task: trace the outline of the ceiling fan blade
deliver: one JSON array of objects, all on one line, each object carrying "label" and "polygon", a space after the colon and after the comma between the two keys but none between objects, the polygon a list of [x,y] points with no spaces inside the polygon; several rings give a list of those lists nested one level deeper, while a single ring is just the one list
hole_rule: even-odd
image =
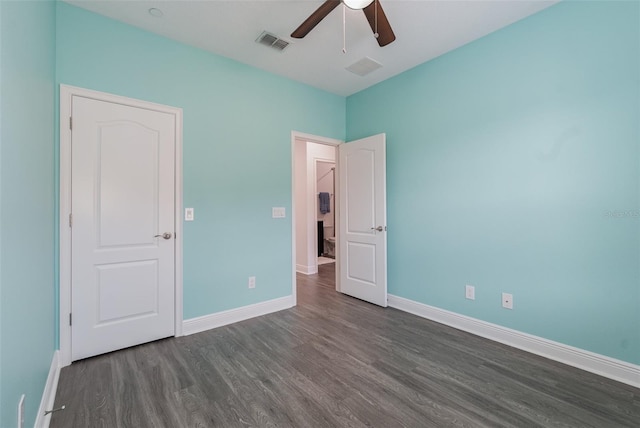
[{"label": "ceiling fan blade", "polygon": [[378,35],[377,42],[382,47],[387,45],[394,41],[396,38],[384,11],[379,1],[380,0],[374,0],[371,4],[364,8],[363,10],[374,34],[376,33],[376,7],[377,9],[377,31]]},{"label": "ceiling fan blade", "polygon": [[296,38],[303,38],[317,25],[334,9],[342,2],[339,0],[327,0],[300,25],[291,35],[291,37]]}]

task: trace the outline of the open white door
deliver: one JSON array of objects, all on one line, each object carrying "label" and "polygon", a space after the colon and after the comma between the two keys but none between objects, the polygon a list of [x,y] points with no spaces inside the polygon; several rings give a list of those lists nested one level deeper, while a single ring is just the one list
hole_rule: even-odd
[{"label": "open white door", "polygon": [[339,258],[340,268],[339,279],[341,292],[366,301],[385,307],[387,306],[386,225],[386,134],[380,134],[338,146],[339,156]]}]

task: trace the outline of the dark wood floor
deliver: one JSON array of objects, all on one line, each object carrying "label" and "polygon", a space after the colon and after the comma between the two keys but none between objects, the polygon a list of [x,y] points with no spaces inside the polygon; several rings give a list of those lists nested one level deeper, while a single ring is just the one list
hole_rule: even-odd
[{"label": "dark wood floor", "polygon": [[55,405],[67,407],[53,416],[50,427],[364,427],[453,427],[640,427],[640,390],[502,345],[389,308],[383,309],[337,293],[333,289],[334,264],[320,266],[320,275],[298,276],[298,307],[187,337],[168,339],[73,363],[62,370]]}]

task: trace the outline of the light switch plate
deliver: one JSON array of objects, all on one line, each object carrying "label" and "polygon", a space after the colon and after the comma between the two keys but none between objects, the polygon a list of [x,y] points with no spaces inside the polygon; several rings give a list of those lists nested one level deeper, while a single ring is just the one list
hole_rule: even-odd
[{"label": "light switch plate", "polygon": [[194,208],[185,208],[185,221],[193,221],[194,219]]},{"label": "light switch plate", "polygon": [[286,211],[285,207],[273,207],[272,210],[272,218],[285,218],[286,216]]}]

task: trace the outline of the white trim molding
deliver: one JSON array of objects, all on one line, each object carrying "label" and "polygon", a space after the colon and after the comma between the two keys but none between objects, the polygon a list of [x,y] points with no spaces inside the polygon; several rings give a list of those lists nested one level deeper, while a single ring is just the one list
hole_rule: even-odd
[{"label": "white trim molding", "polygon": [[190,319],[184,321],[182,330],[184,335],[189,335],[231,324],[271,313],[291,308],[296,305],[292,295],[245,306]]},{"label": "white trim molding", "polygon": [[544,357],[636,387],[640,387],[640,366],[546,339],[452,312],[393,295],[388,294],[388,306],[464,331]]},{"label": "white trim molding", "polygon": [[79,96],[119,104],[167,113],[175,117],[175,204],[175,251],[174,255],[175,265],[175,299],[174,312],[175,316],[174,335],[181,336],[183,321],[183,224],[182,220],[183,188],[183,167],[182,163],[183,133],[183,112],[181,108],[173,107],[77,87],[62,84],[58,87],[60,91],[59,127],[60,135],[60,154],[59,237],[59,343],[60,351],[58,359],[61,368],[70,365],[72,357],[71,328],[69,324],[69,315],[71,311],[71,232],[68,221],[71,210],[71,141],[70,118],[72,114],[72,96]]},{"label": "white trim molding", "polygon": [[317,266],[308,266],[304,265],[296,264],[296,272],[306,275],[311,275],[316,274],[318,273]]},{"label": "white trim molding", "polygon": [[53,354],[50,370],[44,388],[34,426],[36,428],[48,428],[51,418],[51,414],[45,416],[45,411],[53,409],[57,388],[61,367],[59,357],[59,351],[56,350]]}]

